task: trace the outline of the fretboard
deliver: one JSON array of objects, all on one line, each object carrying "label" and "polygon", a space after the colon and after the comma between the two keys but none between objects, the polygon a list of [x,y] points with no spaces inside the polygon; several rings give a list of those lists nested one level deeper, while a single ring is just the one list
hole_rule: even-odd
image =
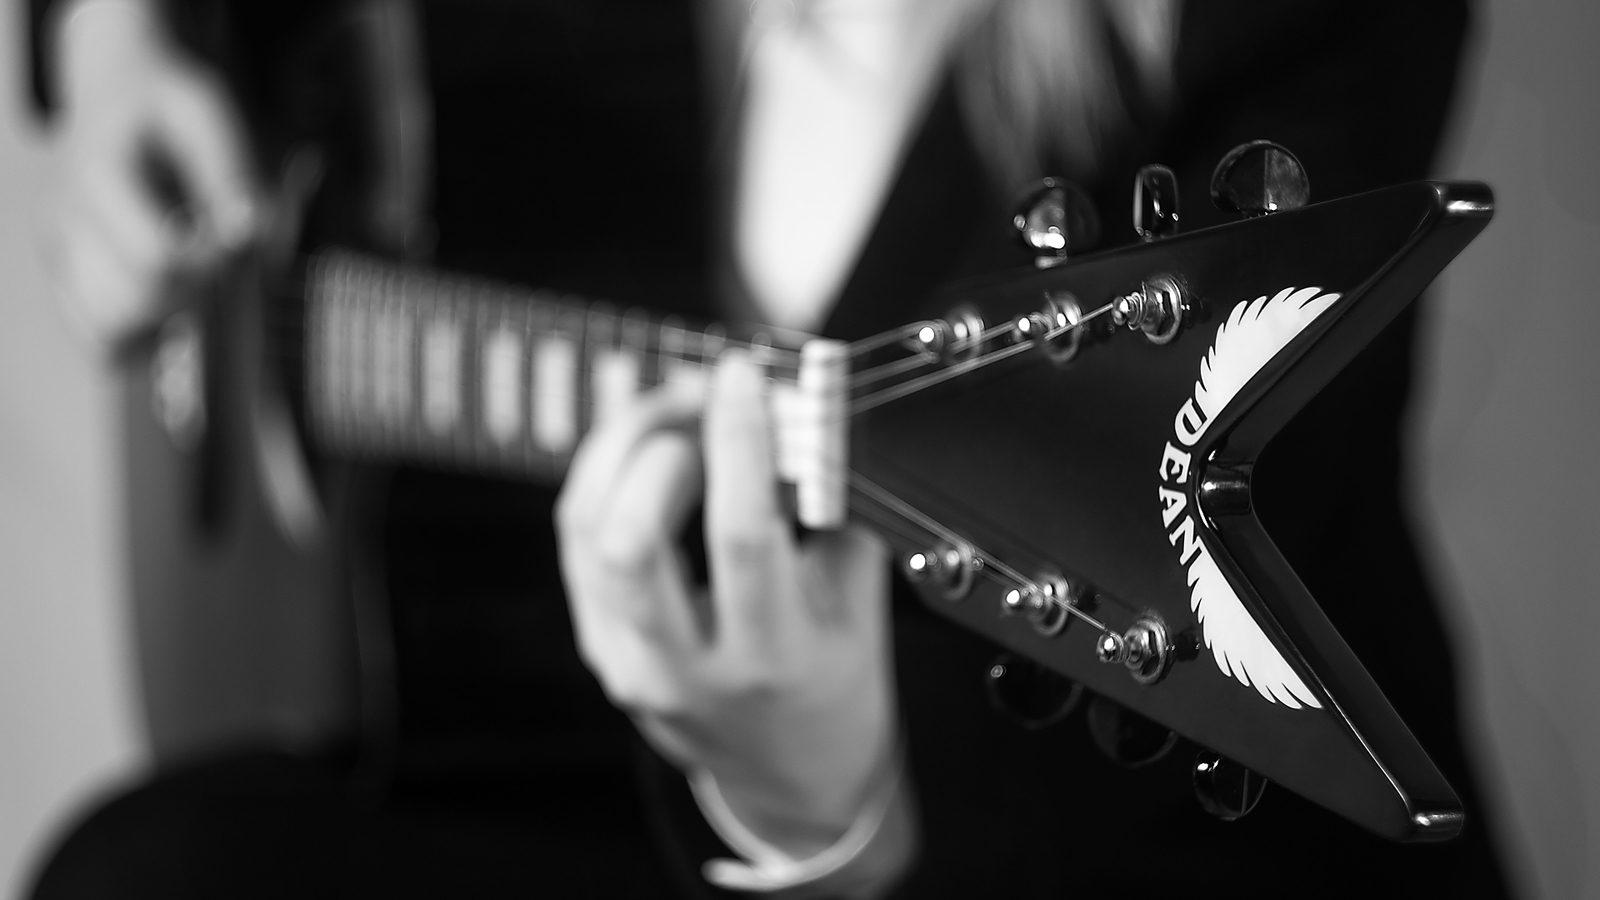
[{"label": "fretboard", "polygon": [[[601,303],[399,266],[341,250],[321,253],[308,265],[306,284],[306,409],[312,436],[322,448],[344,455],[415,461],[546,478],[560,477],[583,433],[642,391],[665,382],[704,383],[707,365],[733,340],[720,325],[697,329],[674,317],[658,318],[640,310],[618,311]],[[797,375],[798,343],[755,331],[736,340],[763,355],[777,383],[793,383]]]}]

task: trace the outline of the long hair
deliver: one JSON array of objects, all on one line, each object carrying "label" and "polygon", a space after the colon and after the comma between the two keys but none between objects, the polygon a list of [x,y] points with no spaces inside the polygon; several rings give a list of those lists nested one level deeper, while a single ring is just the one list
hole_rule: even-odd
[{"label": "long hair", "polygon": [[1141,118],[1160,111],[1170,97],[1179,0],[995,0],[956,50],[955,74],[959,100],[975,145],[1001,188],[1013,190],[1046,174],[1061,174],[1080,181],[1091,180],[1119,139]]}]

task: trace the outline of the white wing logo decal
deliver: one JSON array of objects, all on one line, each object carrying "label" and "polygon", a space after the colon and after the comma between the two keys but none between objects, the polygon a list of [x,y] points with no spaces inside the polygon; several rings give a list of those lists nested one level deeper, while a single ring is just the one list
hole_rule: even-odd
[{"label": "white wing logo decal", "polygon": [[1189,451],[1245,384],[1341,295],[1314,288],[1285,289],[1274,296],[1239,302],[1218,330],[1213,346],[1201,363],[1193,397],[1181,406],[1174,422],[1174,440],[1165,447],[1160,468],[1162,516],[1171,542],[1179,551],[1180,563],[1187,565],[1187,583],[1192,589],[1191,606],[1201,626],[1202,635],[1220,670],[1261,694],[1266,699],[1293,708],[1307,706],[1320,709],[1321,704],[1253,618],[1195,530],[1193,516],[1183,514],[1192,501],[1184,490],[1191,460]]}]

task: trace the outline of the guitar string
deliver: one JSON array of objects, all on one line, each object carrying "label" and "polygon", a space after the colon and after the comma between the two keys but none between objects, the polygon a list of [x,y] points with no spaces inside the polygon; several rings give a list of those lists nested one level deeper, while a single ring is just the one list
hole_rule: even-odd
[{"label": "guitar string", "polygon": [[[850,402],[844,415],[834,418],[801,417],[795,421],[825,425],[848,419],[861,413],[936,385],[1047,344],[1074,329],[1080,328],[1110,309],[1112,305],[1108,304],[1087,314],[1076,322],[1054,328],[1040,336],[954,364],[945,369],[857,398]],[[969,343],[982,343],[1010,330],[1012,326],[1008,323],[996,326],[975,337]],[[703,366],[705,362],[671,354],[657,357],[659,369],[664,371],[671,362],[681,359],[685,362]],[[596,401],[589,396],[578,399],[581,406],[596,406]]]},{"label": "guitar string", "polygon": [[[1035,583],[994,555],[977,546],[974,542],[963,538],[920,510],[851,469],[849,480],[850,486],[892,512],[928,531],[953,546],[965,545],[970,550],[976,565],[976,574],[987,574],[992,579],[1020,590]],[[1110,633],[1110,629],[1094,617],[1071,604],[1064,604],[1060,607],[1102,633]],[[1001,579],[987,573],[999,573]]]},{"label": "guitar string", "polygon": [[[1107,304],[1088,313],[1076,322],[1055,328],[1038,337],[952,365],[947,368],[853,400],[849,408],[849,415],[853,416],[992,364],[1049,343],[1075,329],[1080,328],[1111,309],[1114,304]],[[1009,331],[1010,323],[985,332],[985,336],[995,331]]]},{"label": "guitar string", "polygon": [[[953,544],[961,543],[971,548],[977,574],[1020,590],[1033,582],[995,556],[967,541],[929,516],[854,471],[849,472],[849,487],[908,523]],[[1044,344],[1086,323],[1109,309],[1108,305],[1092,312],[1078,321],[1051,330],[1042,335],[952,366],[945,370],[860,399],[850,407],[850,415],[875,407]],[[881,528],[898,533],[901,538],[911,537],[903,528],[895,527],[881,516],[858,504],[850,504],[846,503],[859,515],[871,520]],[[1075,606],[1062,603],[1061,609],[1104,634],[1110,631],[1104,624]],[[980,345],[1013,328],[1011,322],[985,330],[966,343]],[[558,467],[565,453],[555,453],[541,463]],[[823,460],[843,467],[845,459]],[[771,348],[757,346],[764,356],[771,353]],[[714,339],[700,341],[702,354],[706,343],[716,343]]]},{"label": "guitar string", "polygon": [[[403,310],[408,296],[415,297],[420,281],[434,298],[449,294],[451,302],[465,292],[482,303],[490,293],[506,299],[515,295],[507,289],[427,275],[413,275],[397,269],[325,257],[314,262],[308,280],[328,290],[344,293],[349,306],[367,307],[358,311],[369,316],[384,314],[376,306]],[[729,339],[708,329],[700,332],[670,325],[674,316],[659,322],[656,356],[702,364],[726,346],[743,344],[757,353],[769,364],[774,356],[800,362],[801,354],[755,337],[747,341]],[[955,364],[942,371],[872,394],[854,399],[849,412],[854,415],[1009,357],[1042,340],[1036,339]],[[925,353],[853,374],[844,389],[851,390],[937,362],[938,357]],[[847,345],[846,358],[853,358],[868,351],[912,338],[930,323],[926,320],[889,330]],[[521,315],[525,332],[537,318],[554,319],[581,317],[587,322],[605,306],[597,304],[586,307],[572,306],[547,310],[545,316]],[[1014,322],[1008,321],[952,343],[950,352],[960,352],[975,345],[980,346],[1014,328]],[[1053,329],[1041,338],[1046,342],[1081,326],[1109,309],[1108,304],[1072,323]],[[631,311],[613,318],[620,341]],[[674,344],[673,351],[663,352],[660,346]],[[304,328],[304,318],[295,316],[296,323]]]}]

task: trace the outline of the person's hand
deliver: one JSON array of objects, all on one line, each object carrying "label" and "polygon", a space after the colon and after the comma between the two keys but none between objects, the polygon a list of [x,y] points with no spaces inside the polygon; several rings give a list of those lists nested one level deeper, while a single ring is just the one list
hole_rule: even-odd
[{"label": "person's hand", "polygon": [[[895,729],[887,626],[888,552],[875,538],[854,530],[815,535],[798,545],[779,504],[762,374],[744,353],[730,350],[715,373],[703,415],[703,452],[694,432],[701,401],[662,389],[600,427],[579,450],[557,508],[562,564],[581,652],[613,701],[630,713],[652,744],[681,766],[709,770],[732,811],[754,834],[799,859],[828,847],[850,827],[871,785],[891,764]],[[693,586],[678,539],[699,498],[703,479],[710,590]]]},{"label": "person's hand", "polygon": [[163,289],[175,275],[213,267],[255,235],[260,204],[244,130],[232,101],[218,77],[182,51],[170,37],[153,0],[67,0],[56,20],[54,61],[60,108],[52,137],[57,197],[44,248],[60,301],[94,338],[109,343],[152,324],[160,309]]}]

